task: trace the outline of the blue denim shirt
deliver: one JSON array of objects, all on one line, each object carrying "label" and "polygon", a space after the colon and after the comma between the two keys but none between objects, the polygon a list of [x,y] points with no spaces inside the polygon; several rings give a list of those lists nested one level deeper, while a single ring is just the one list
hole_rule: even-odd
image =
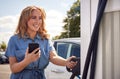
[{"label": "blue denim shirt", "polygon": [[37,36],[33,39],[35,40],[29,38],[28,36],[25,36],[25,38],[21,38],[17,35],[15,35],[11,37],[8,43],[8,48],[7,46],[6,54],[4,54],[8,57],[16,57],[17,61],[19,62],[23,60],[25,56],[25,53],[29,43],[33,42],[38,43],[39,43],[40,48],[41,52],[41,54],[40,58],[36,61],[31,63],[24,69],[20,72],[14,74],[14,73],[11,74],[11,78],[9,79],[46,79],[44,74],[44,70],[48,64],[49,62],[49,57],[50,51],[51,51],[55,50],[50,40],[44,39],[43,41],[39,35],[35,35]]}]

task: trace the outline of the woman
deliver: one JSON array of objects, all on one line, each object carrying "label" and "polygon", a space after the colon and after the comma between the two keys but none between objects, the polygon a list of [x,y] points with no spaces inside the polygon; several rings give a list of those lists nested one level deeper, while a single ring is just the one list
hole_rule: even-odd
[{"label": "woman", "polygon": [[[49,41],[49,36],[45,28],[45,20],[46,16],[44,10],[41,8],[34,6],[28,6],[22,11],[17,28],[14,35],[10,38],[6,52],[6,56],[9,58],[10,68],[12,72],[11,77],[10,79],[45,79],[44,70],[48,64],[49,62],[49,61],[57,65],[63,66],[67,66],[69,68],[73,68],[75,64],[74,62],[70,62],[71,58],[74,58],[72,57],[65,59],[57,55],[53,46],[50,40]],[[38,43],[40,47],[40,48],[35,49],[33,52],[29,53],[28,50],[28,44],[33,42]],[[35,55],[35,53],[37,50],[38,52]]]}]

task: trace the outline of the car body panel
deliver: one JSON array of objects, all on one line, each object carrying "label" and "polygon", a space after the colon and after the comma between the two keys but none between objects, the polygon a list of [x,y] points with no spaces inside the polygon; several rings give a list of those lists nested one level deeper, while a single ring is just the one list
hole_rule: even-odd
[{"label": "car body panel", "polygon": [[5,52],[4,51],[0,51],[0,64],[8,64],[9,63],[8,59],[5,55]]}]

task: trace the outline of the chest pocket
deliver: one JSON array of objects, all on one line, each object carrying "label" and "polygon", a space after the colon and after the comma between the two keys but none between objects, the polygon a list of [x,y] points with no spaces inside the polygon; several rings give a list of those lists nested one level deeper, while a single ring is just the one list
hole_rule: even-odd
[{"label": "chest pocket", "polygon": [[40,45],[41,55],[39,61],[39,67],[42,69],[46,68],[47,64],[48,66],[49,60],[49,53],[47,48],[47,44],[44,43],[47,43],[43,40],[42,40],[39,45]]},{"label": "chest pocket", "polygon": [[40,45],[41,54],[44,55],[48,60],[49,56],[49,53],[46,42],[45,42],[43,39],[39,45]]}]

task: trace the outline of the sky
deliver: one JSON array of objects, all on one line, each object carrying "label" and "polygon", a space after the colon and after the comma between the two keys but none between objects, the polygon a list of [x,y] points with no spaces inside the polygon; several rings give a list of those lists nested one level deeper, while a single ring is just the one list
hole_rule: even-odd
[{"label": "sky", "polygon": [[66,16],[67,12],[76,0],[1,0],[0,5],[0,44],[3,41],[7,43],[8,43],[9,38],[14,34],[18,21],[20,14],[23,9],[28,6],[33,5],[44,8],[45,11],[47,16],[46,19],[46,28],[48,31],[48,32],[51,36],[51,38],[57,35],[61,35],[60,34],[63,30],[64,32],[63,27],[64,25],[63,20]]}]

